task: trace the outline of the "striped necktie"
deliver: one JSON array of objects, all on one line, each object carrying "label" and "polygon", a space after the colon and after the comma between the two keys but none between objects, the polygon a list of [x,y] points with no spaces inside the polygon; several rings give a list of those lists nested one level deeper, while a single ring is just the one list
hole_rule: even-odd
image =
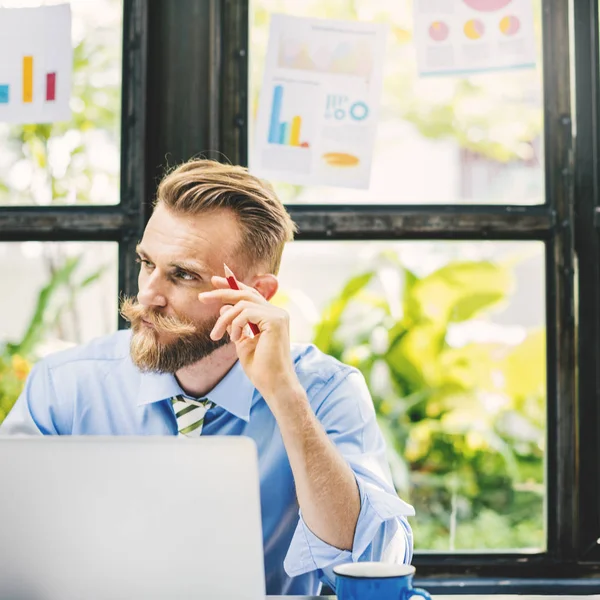
[{"label": "striped necktie", "polygon": [[208,410],[214,405],[208,398],[204,398],[197,401],[189,400],[180,395],[171,399],[177,422],[179,437],[200,437],[205,415]]}]

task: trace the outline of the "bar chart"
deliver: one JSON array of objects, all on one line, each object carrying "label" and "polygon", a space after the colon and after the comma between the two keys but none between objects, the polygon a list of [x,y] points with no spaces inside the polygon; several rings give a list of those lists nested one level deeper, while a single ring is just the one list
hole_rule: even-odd
[{"label": "bar chart", "polygon": [[280,84],[274,87],[268,137],[268,143],[275,144],[307,148],[309,147],[309,143],[305,141],[301,141],[302,119],[301,115],[295,115],[288,121],[281,120],[284,91],[284,86]]},{"label": "bar chart", "polygon": [[69,120],[71,116],[70,104],[73,55],[71,36],[71,13],[69,4],[23,8],[0,8],[0,96],[0,122],[34,124]]},{"label": "bar chart", "polygon": [[[26,104],[34,101],[34,56],[24,56],[22,59],[22,102]],[[56,72],[50,72],[45,74],[45,83],[44,98],[46,102],[52,102],[56,100]],[[8,104],[11,100],[11,85],[7,83],[0,83],[0,104]]]}]

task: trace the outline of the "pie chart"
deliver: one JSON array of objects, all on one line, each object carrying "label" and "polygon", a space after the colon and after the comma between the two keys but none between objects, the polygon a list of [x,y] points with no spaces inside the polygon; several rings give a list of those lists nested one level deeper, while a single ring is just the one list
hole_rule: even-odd
[{"label": "pie chart", "polygon": [[497,11],[509,5],[513,0],[463,0],[466,5],[470,8],[477,11],[484,12],[492,12]]},{"label": "pie chart", "polygon": [[484,35],[485,31],[484,24],[480,20],[476,19],[471,19],[465,23],[464,28],[464,32],[467,38],[474,40],[479,39]]},{"label": "pie chart", "polygon": [[445,22],[437,21],[432,23],[429,29],[429,35],[431,39],[438,42],[446,40],[449,34],[449,29]]},{"label": "pie chart", "polygon": [[500,30],[504,35],[511,36],[515,34],[519,31],[520,27],[520,22],[518,18],[514,16],[506,16],[500,20],[499,26]]}]

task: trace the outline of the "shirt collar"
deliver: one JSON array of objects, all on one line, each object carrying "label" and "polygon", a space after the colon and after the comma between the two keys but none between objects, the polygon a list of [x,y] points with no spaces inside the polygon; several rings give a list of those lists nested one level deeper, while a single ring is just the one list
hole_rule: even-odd
[{"label": "shirt collar", "polygon": [[[255,389],[253,385],[245,373],[239,361],[238,360],[221,381],[205,396],[212,402],[235,416],[248,422]],[[179,395],[193,399],[183,391],[173,374],[141,373],[137,405],[141,406],[160,401]]]}]

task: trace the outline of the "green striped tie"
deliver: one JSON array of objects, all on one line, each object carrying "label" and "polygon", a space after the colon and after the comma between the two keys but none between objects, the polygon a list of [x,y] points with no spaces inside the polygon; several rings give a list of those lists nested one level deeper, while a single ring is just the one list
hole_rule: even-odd
[{"label": "green striped tie", "polygon": [[205,415],[208,410],[214,405],[208,398],[204,398],[197,401],[185,399],[182,395],[171,398],[171,400],[177,421],[179,436],[192,437],[200,437]]}]

